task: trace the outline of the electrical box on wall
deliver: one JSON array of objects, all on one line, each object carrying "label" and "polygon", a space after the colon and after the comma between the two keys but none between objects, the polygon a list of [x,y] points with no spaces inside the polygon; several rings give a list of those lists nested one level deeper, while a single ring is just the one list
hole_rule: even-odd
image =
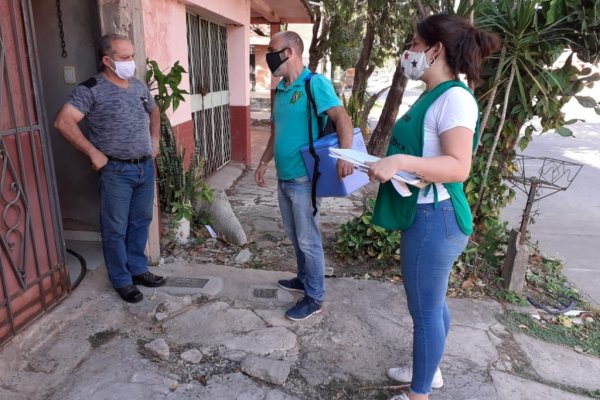
[{"label": "electrical box on wall", "polygon": [[64,82],[67,84],[76,84],[76,78],[75,67],[73,66],[64,66],[63,72],[64,78]]}]

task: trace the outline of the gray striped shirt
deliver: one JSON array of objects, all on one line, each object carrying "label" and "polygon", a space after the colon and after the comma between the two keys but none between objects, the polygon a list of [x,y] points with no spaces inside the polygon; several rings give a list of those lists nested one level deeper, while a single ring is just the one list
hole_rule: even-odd
[{"label": "gray striped shirt", "polygon": [[152,145],[149,126],[150,119],[149,114],[155,106],[154,100],[145,84],[134,78],[130,78],[128,88],[122,88],[107,80],[101,72],[76,87],[66,102],[84,113],[89,125],[89,139],[91,143],[106,155],[123,159],[139,158],[143,156],[152,154]]}]

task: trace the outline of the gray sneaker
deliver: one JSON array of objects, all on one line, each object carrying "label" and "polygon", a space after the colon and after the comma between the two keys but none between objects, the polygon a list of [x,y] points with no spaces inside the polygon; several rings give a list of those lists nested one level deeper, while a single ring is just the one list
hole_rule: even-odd
[{"label": "gray sneaker", "polygon": [[279,280],[278,283],[279,287],[289,291],[294,291],[304,293],[305,289],[303,283],[297,278],[292,278],[294,279],[286,280]]}]

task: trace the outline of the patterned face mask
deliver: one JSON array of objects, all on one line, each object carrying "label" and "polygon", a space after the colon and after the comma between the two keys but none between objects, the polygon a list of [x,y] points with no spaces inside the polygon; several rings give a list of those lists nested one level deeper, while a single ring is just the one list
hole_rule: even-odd
[{"label": "patterned face mask", "polygon": [[404,51],[402,55],[401,62],[402,71],[405,76],[410,79],[414,80],[418,80],[423,74],[431,65],[427,61],[426,52],[432,47],[430,47],[422,52],[416,52],[408,50]]}]

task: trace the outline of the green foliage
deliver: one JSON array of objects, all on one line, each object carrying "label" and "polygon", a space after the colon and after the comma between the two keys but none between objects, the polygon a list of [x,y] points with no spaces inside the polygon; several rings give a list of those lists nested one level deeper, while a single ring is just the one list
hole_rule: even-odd
[{"label": "green foliage", "polygon": [[184,218],[191,222],[193,218],[194,211],[193,206],[189,203],[175,201],[171,203],[173,218],[174,221],[179,221]]},{"label": "green foliage", "polygon": [[339,254],[357,257],[362,260],[366,256],[380,260],[387,260],[391,259],[400,260],[400,255],[399,247],[400,241],[400,235],[399,231],[389,231],[372,223],[373,208],[375,201],[372,199],[367,200],[363,214],[342,225],[337,240],[337,251]]},{"label": "green foliage", "polygon": [[[552,66],[566,48],[573,47],[573,41],[568,37],[576,31],[582,33],[582,24],[578,25],[572,18],[575,10],[564,2],[552,0],[543,1],[523,0],[516,2],[510,0],[480,2],[475,25],[499,34],[506,49],[506,57],[501,59],[497,56],[490,58],[481,71],[485,84],[475,92],[483,109],[487,104],[493,89],[497,90],[490,117],[481,134],[480,147],[473,161],[471,177],[465,182],[465,189],[469,202],[472,206],[480,202],[480,207],[476,212],[476,230],[484,230],[489,220],[498,218],[500,210],[512,201],[514,193],[505,183],[504,178],[515,173],[514,160],[517,148],[524,150],[537,134],[553,131],[563,136],[572,136],[572,132],[567,126],[578,120],[566,121],[560,109],[574,97],[583,105],[600,111],[595,99],[576,95],[586,86],[590,87],[600,78],[600,74],[592,74],[589,68],[580,69],[574,65],[570,56],[562,67]],[[501,119],[504,99],[509,91],[506,119],[496,149],[492,150]],[[484,179],[486,163],[491,154],[492,160],[486,183]],[[515,67],[515,80],[508,88],[508,73]],[[542,129],[539,133],[531,121],[538,118]],[[498,67],[502,72],[500,81],[493,80]],[[550,3],[564,3],[565,7],[550,7]],[[480,188],[485,183],[485,190],[479,200]],[[567,15],[559,14],[560,10],[571,13]]]},{"label": "green foliage", "polygon": [[530,261],[530,267],[526,274],[526,279],[528,291],[533,293],[537,300],[551,303],[562,297],[567,297],[575,300],[581,302],[582,300],[578,291],[574,289],[563,272],[564,266],[560,261],[552,259],[533,256]]},{"label": "green foliage", "polygon": [[146,81],[150,90],[158,90],[154,96],[155,101],[161,113],[165,113],[172,105],[174,112],[178,107],[180,102],[185,100],[182,94],[188,94],[188,92],[178,87],[182,79],[182,75],[187,71],[181,66],[177,60],[168,73],[162,72],[156,61],[147,59]]},{"label": "green foliage", "polygon": [[497,299],[505,301],[516,305],[523,306],[527,305],[528,303],[527,299],[522,295],[510,290],[498,290],[494,292],[494,295]]}]

